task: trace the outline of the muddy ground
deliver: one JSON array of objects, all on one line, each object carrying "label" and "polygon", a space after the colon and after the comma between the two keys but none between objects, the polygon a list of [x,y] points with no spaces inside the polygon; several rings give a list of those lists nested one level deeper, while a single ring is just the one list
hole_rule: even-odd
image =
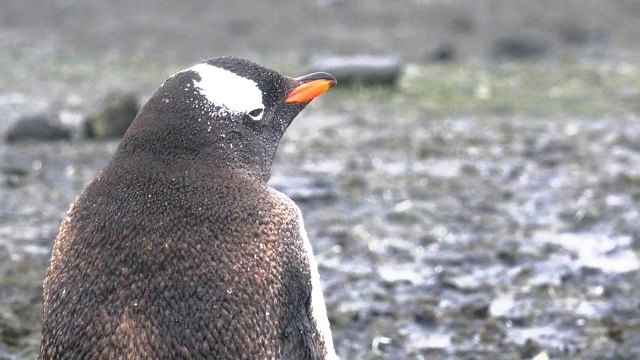
[{"label": "muddy ground", "polygon": [[[216,4],[202,1],[179,5],[136,1],[114,7],[90,2],[7,1],[0,14],[0,136],[21,114],[37,110],[54,111],[71,124],[93,109],[96,100],[115,87],[135,90],[143,100],[172,73],[204,57],[229,53],[250,57],[293,76],[303,73],[307,57],[319,54],[399,54],[409,62],[398,87],[337,87],[313,103],[294,123],[281,143],[271,182],[299,203],[318,259],[336,348],[342,359],[529,359],[542,353],[553,359],[640,359],[640,133],[639,2],[631,1],[495,2],[405,1],[401,3],[320,1]],[[42,280],[55,234],[70,203],[109,159],[118,141],[71,141],[0,144],[0,359],[34,359],[39,345]],[[536,59],[520,63],[499,63],[491,58],[494,40],[515,33],[548,45]],[[455,46],[454,63],[431,64],[429,54],[443,42]]]}]

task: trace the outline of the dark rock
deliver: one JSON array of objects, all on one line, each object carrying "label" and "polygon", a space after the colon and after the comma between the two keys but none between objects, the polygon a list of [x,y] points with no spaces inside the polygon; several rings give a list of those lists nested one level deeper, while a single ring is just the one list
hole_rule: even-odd
[{"label": "dark rock", "polygon": [[39,170],[42,165],[41,161],[34,159],[30,156],[25,154],[19,154],[19,155],[0,157],[0,178],[4,178],[4,183],[9,187],[14,188],[23,184],[28,177],[28,175],[35,171]]},{"label": "dark rock", "polygon": [[466,318],[471,319],[483,319],[487,318],[489,311],[489,304],[480,300],[481,301],[476,301],[465,304],[460,308],[460,314]]},{"label": "dark rock", "polygon": [[436,311],[434,307],[428,307],[426,306],[415,310],[414,314],[414,320],[419,324],[426,326],[435,326],[438,322],[438,316]]},{"label": "dark rock", "polygon": [[580,279],[586,279],[590,277],[595,277],[603,274],[603,273],[602,269],[596,267],[588,266],[580,266],[578,270],[578,275]]},{"label": "dark rock", "polygon": [[489,318],[484,324],[480,333],[480,340],[484,343],[490,344],[493,343],[499,343],[504,340],[507,336],[505,326],[498,320],[493,318]]},{"label": "dark rock", "polygon": [[503,263],[508,266],[512,267],[516,265],[518,259],[520,243],[516,242],[506,242],[502,247],[498,249],[496,254],[498,259]]},{"label": "dark rock", "polygon": [[392,56],[362,56],[340,57],[335,56],[333,57],[317,57],[312,60],[311,67],[317,71],[325,71],[330,73],[335,76],[339,84],[376,85],[396,85],[400,77],[402,71],[403,65],[399,58]]},{"label": "dark rock", "polygon": [[564,22],[559,24],[556,29],[559,36],[563,41],[564,43],[574,45],[582,45],[586,44],[589,39],[590,35],[590,31],[580,24],[575,22]]},{"label": "dark rock", "polygon": [[8,156],[0,158],[0,174],[7,175],[25,176],[32,172],[34,168],[33,163],[33,158],[27,155],[20,154],[15,156]]},{"label": "dark rock", "polygon": [[[476,165],[474,164],[463,164],[460,166],[460,170],[461,174],[462,174],[468,178],[480,176],[480,171]],[[483,204],[485,205],[481,205],[486,207],[487,205],[492,208],[494,207],[493,204]],[[495,209],[491,209],[492,212]]]},{"label": "dark rock", "polygon": [[341,185],[342,191],[352,198],[359,198],[363,196],[368,186],[368,182],[366,178],[360,174],[353,173],[348,175],[342,180]]},{"label": "dark rock", "polygon": [[29,330],[22,324],[21,325],[19,321],[16,317],[11,314],[4,313],[0,313],[0,347],[4,347],[2,345],[10,346],[14,346],[18,345],[23,338],[29,334]]},{"label": "dark rock", "polygon": [[543,347],[540,344],[534,340],[530,338],[528,338],[522,346],[520,350],[520,352],[522,359],[529,359],[533,358],[540,353],[544,351]]},{"label": "dark rock", "polygon": [[62,127],[55,115],[48,113],[40,113],[36,114],[30,114],[19,118],[8,131],[6,135],[6,141],[9,143],[31,140],[37,140],[50,141],[70,138],[71,134],[69,130]]},{"label": "dark rock", "polygon": [[493,44],[490,52],[492,57],[499,60],[523,60],[543,57],[543,56],[547,55],[550,48],[550,43],[541,37],[520,35],[513,35],[496,40]]},{"label": "dark rock", "polygon": [[613,317],[609,314],[602,318],[601,322],[607,329],[607,335],[609,338],[617,343],[623,343],[625,339],[625,335],[623,329]]},{"label": "dark rock", "polygon": [[121,137],[125,132],[137,114],[140,108],[137,95],[131,92],[125,92],[115,91],[106,95],[105,99],[97,112],[85,118],[85,129],[88,137],[101,139],[108,138]]},{"label": "dark rock", "polygon": [[457,55],[456,48],[453,43],[445,42],[439,45],[434,49],[427,55],[427,59],[431,62],[436,62],[441,63],[454,61]]}]

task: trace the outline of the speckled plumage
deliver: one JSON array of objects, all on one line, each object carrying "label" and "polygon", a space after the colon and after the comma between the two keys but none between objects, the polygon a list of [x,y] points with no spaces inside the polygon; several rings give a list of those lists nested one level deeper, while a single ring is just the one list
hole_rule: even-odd
[{"label": "speckled plumage", "polygon": [[312,287],[310,261],[304,249],[303,227],[297,206],[287,197],[266,185],[272,160],[281,136],[306,103],[285,104],[284,99],[297,82],[245,60],[233,58],[213,58],[207,62],[254,80],[263,92],[264,115],[259,122],[245,115],[221,114],[192,85],[199,75],[191,71],[180,72],[171,78],[155,93],[136,118],[109,164],[75,201],[63,223],[55,244],[44,287],[43,336],[40,359],[149,359],[153,358],[262,359],[322,359],[333,356],[333,346],[325,342],[318,330],[311,305]]}]

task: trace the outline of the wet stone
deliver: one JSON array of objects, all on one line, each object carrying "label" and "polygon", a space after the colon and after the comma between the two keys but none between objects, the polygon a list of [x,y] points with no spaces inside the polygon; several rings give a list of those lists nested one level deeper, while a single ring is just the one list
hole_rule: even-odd
[{"label": "wet stone", "polygon": [[438,310],[439,302],[440,304],[439,298],[422,295],[416,295],[412,301],[411,308],[411,312],[415,321],[419,324],[423,326],[433,326],[437,325],[439,320]]},{"label": "wet stone", "polygon": [[504,340],[507,336],[505,326],[498,320],[493,318],[489,318],[484,324],[480,332],[480,340],[484,343],[490,344],[493,343],[499,343]]},{"label": "wet stone", "polygon": [[408,285],[413,285],[419,281],[421,277],[417,270],[414,266],[409,267],[405,266],[402,268],[394,264],[382,265],[377,266],[377,272],[382,283],[385,287],[391,288],[405,284]]},{"label": "wet stone", "polygon": [[56,116],[51,113],[40,113],[36,114],[28,114],[20,117],[6,133],[6,143],[15,143],[23,141],[34,140],[44,141],[65,140],[70,138],[71,134],[69,130],[62,127]]},{"label": "wet stone", "polygon": [[449,42],[444,42],[439,44],[436,48],[430,51],[427,55],[427,60],[431,62],[441,63],[450,62],[456,60],[457,54],[456,48],[454,44]]},{"label": "wet stone", "polygon": [[460,314],[464,317],[468,319],[483,319],[487,318],[489,312],[489,308],[490,304],[482,300],[478,300],[476,301],[470,302],[463,305],[460,309]]},{"label": "wet stone", "polygon": [[529,338],[525,342],[520,349],[520,354],[523,360],[524,359],[531,359],[538,355],[539,354],[544,350],[542,346],[538,342],[534,340]]},{"label": "wet stone", "polygon": [[21,154],[16,154],[13,156],[6,156],[0,157],[0,173],[4,175],[8,175],[25,176],[33,171],[33,158],[27,155]]},{"label": "wet stone", "polygon": [[520,244],[516,242],[506,242],[501,248],[496,251],[496,257],[503,263],[511,267],[515,266],[517,264],[519,253],[518,254]]},{"label": "wet stone", "polygon": [[126,131],[138,112],[140,108],[137,95],[132,92],[113,91],[107,94],[95,113],[88,116],[84,119],[86,135],[91,138],[103,139],[121,137]]},{"label": "wet stone", "polygon": [[0,179],[9,187],[14,188],[22,185],[29,177],[29,175],[41,168],[42,164],[39,160],[34,160],[32,157],[25,154],[13,154],[9,156],[0,157]]},{"label": "wet stone", "polygon": [[382,302],[376,302],[366,303],[362,302],[358,303],[341,301],[335,309],[329,313],[329,317],[330,323],[339,326],[356,322],[365,323],[373,319],[385,316],[386,317],[392,316],[396,313],[390,305]]},{"label": "wet stone", "polygon": [[606,327],[607,331],[607,335],[609,338],[617,343],[622,343],[625,339],[625,334],[623,329],[615,319],[612,315],[609,314],[602,318],[601,323]]},{"label": "wet stone", "polygon": [[327,228],[325,236],[333,241],[339,249],[340,253],[353,254],[361,254],[365,251],[368,251],[367,246],[367,240],[358,235],[359,230],[348,226],[336,224]]},{"label": "wet stone", "polygon": [[550,48],[550,45],[547,40],[539,36],[529,35],[512,35],[496,40],[491,49],[491,55],[494,59],[503,60],[522,60],[542,57],[547,54]]},{"label": "wet stone", "polygon": [[3,344],[6,346],[15,346],[19,344],[25,336],[29,335],[29,330],[20,324],[20,322],[13,314],[2,311],[0,314],[0,348]]},{"label": "wet stone", "polygon": [[435,326],[438,322],[438,316],[435,308],[425,306],[415,310],[413,316],[415,321],[420,324],[426,326]]},{"label": "wet stone", "polygon": [[341,190],[345,193],[352,198],[361,198],[365,192],[368,187],[368,183],[365,177],[361,175],[357,174],[351,174],[343,178],[341,182]]},{"label": "wet stone", "polygon": [[427,217],[425,211],[419,208],[416,203],[410,200],[406,200],[396,204],[391,211],[387,214],[387,219],[393,222],[400,223],[422,223],[426,221]]},{"label": "wet stone", "polygon": [[636,172],[627,171],[629,172],[624,172],[619,174],[616,180],[618,180],[620,183],[630,187],[640,187],[640,172],[636,171]]},{"label": "wet stone", "polygon": [[338,56],[328,57],[317,57],[312,60],[310,68],[328,72],[335,76],[339,84],[378,85],[396,85],[402,72],[403,64],[398,57],[392,56],[352,56],[342,57]]},{"label": "wet stone", "polygon": [[587,229],[602,219],[603,213],[603,209],[596,204],[590,204],[586,206],[577,205],[568,207],[562,210],[558,214],[560,219],[570,225],[571,230],[582,230]]},{"label": "wet stone", "polygon": [[602,269],[596,267],[586,266],[582,266],[578,268],[578,278],[582,279],[586,279],[590,277],[595,277],[600,275],[604,273],[603,272]]},{"label": "wet stone", "polygon": [[400,239],[394,238],[389,238],[387,239],[378,240],[369,244],[369,249],[382,260],[392,258],[394,259],[394,265],[401,263],[410,263],[414,262],[416,257],[415,253],[416,249],[414,243]]},{"label": "wet stone", "polygon": [[571,45],[584,45],[590,39],[591,33],[587,28],[578,22],[572,21],[567,22],[563,22],[557,25],[556,30],[559,36],[566,44]]},{"label": "wet stone", "polygon": [[489,314],[493,317],[510,320],[516,325],[521,324],[525,324],[532,315],[534,311],[534,305],[532,299],[515,299],[514,296],[508,295],[504,296],[500,296],[492,301],[489,307]]}]

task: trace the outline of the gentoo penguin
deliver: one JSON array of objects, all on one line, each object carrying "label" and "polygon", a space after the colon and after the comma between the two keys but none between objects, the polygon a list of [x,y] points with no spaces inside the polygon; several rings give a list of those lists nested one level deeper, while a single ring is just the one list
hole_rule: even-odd
[{"label": "gentoo penguin", "polygon": [[333,359],[335,355],[317,268],[298,207],[288,197],[266,185],[278,143],[291,122],[310,101],[336,83],[335,77],[323,72],[293,79],[244,59],[223,56],[207,60],[170,77],[145,104],[129,128],[109,163],[72,204],[56,239],[44,285],[43,331],[40,359]]}]

